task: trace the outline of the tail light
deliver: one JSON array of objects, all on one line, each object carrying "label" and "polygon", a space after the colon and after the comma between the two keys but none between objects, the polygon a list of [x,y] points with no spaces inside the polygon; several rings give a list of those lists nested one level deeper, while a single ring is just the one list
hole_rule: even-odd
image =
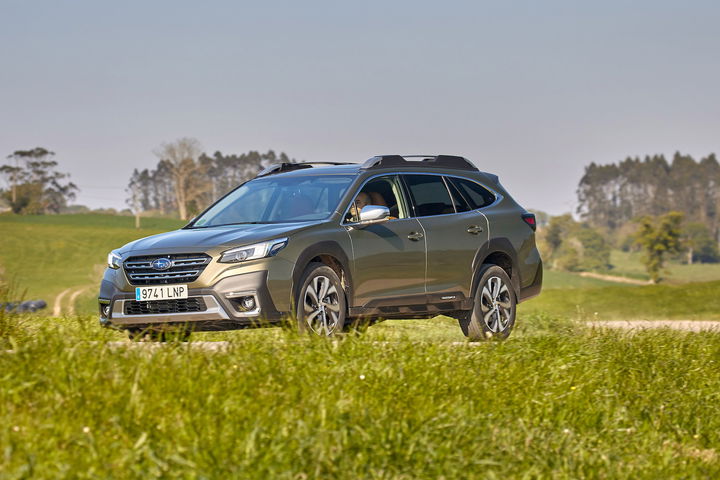
[{"label": "tail light", "polygon": [[530,213],[524,213],[526,214],[522,214],[522,218],[525,223],[531,227],[533,231],[535,231],[537,227],[536,222],[536,218],[534,214]]}]

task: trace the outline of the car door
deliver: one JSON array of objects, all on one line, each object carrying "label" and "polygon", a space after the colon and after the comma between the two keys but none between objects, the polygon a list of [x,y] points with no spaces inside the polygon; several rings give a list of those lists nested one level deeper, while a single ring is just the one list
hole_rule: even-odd
[{"label": "car door", "polygon": [[477,252],[488,240],[488,224],[484,214],[471,209],[467,202],[454,185],[441,175],[421,174],[407,174],[402,176],[408,190],[416,217],[422,226],[426,238],[427,258],[426,289],[429,303],[460,302],[470,296],[473,271],[472,267],[474,258]]},{"label": "car door", "polygon": [[[343,222],[350,238],[352,246],[352,272],[354,302],[356,307],[371,307],[425,304],[425,239],[418,219],[410,217],[408,203],[397,175],[386,175],[373,178],[366,182],[357,193],[346,214]],[[391,214],[391,218],[381,223],[364,226],[352,226],[357,219],[353,217],[353,206],[358,197],[362,197],[372,205],[385,203]]]}]

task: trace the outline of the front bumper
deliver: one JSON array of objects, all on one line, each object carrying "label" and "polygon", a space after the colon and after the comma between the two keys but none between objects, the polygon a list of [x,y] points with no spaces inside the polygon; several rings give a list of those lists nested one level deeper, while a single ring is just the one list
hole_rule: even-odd
[{"label": "front bumper", "polygon": [[[264,270],[226,277],[210,288],[189,288],[188,297],[197,300],[202,307],[202,311],[183,312],[179,311],[164,311],[160,312],[145,305],[153,302],[136,302],[134,292],[122,291],[110,281],[103,280],[99,297],[101,325],[112,328],[141,329],[159,325],[185,325],[196,331],[237,329],[278,324],[288,312],[278,312],[268,291],[267,282],[268,272]],[[241,308],[240,299],[253,297],[255,306],[249,310]],[[142,313],[137,313],[138,309],[127,308],[131,306],[144,307]]]}]

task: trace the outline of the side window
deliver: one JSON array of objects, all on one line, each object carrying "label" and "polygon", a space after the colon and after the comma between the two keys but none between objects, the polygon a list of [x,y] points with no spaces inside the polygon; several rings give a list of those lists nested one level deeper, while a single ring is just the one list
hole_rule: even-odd
[{"label": "side window", "polygon": [[403,175],[415,207],[415,214],[419,217],[455,213],[455,209],[451,198],[442,177],[433,175]]},{"label": "side window", "polygon": [[455,207],[455,211],[459,213],[464,212],[471,210],[471,208],[465,199],[456,186],[452,183],[448,177],[445,177],[446,182],[450,192],[453,203]]},{"label": "side window", "polygon": [[495,200],[494,194],[480,185],[470,180],[455,178],[448,178],[457,188],[470,203],[471,209],[477,209],[492,204]]},{"label": "side window", "polygon": [[351,205],[345,218],[345,222],[355,222],[359,221],[359,213],[362,208],[367,205],[373,205],[384,206],[388,208],[390,212],[390,219],[407,218],[407,210],[397,176],[391,175],[373,179],[367,182],[356,196]]}]

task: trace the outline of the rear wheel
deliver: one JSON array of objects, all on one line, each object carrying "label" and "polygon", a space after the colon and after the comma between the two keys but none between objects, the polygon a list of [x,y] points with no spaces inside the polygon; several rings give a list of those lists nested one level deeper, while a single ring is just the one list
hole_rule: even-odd
[{"label": "rear wheel", "polygon": [[346,300],[340,279],[333,269],[321,263],[311,263],[306,269],[301,280],[297,301],[296,315],[298,330],[302,333],[307,333],[322,336],[332,336],[342,331],[345,324],[346,314]]},{"label": "rear wheel", "polygon": [[509,276],[500,266],[485,264],[481,269],[480,278],[474,299],[474,306],[472,311],[460,316],[459,321],[463,333],[472,341],[497,339],[502,340],[509,336],[514,326],[516,313],[516,299]]}]

